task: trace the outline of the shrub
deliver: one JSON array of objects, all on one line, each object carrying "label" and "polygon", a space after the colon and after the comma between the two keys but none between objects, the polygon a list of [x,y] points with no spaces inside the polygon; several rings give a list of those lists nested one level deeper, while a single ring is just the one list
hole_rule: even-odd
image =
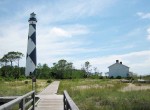
[{"label": "shrub", "polygon": [[21,81],[26,79],[26,77],[22,75],[21,75],[18,80],[20,80]]},{"label": "shrub", "polygon": [[121,79],[122,77],[121,76],[117,76],[116,79]]},{"label": "shrub", "polygon": [[99,76],[99,79],[103,79],[103,76]]},{"label": "shrub", "polygon": [[98,79],[100,77],[97,75],[92,75],[90,76],[89,77],[89,78],[94,79]]},{"label": "shrub", "polygon": [[26,84],[28,84],[28,81],[23,82]]},{"label": "shrub", "polygon": [[108,78],[113,79],[115,78],[112,76]]},{"label": "shrub", "polygon": [[5,80],[1,77],[0,76],[0,81],[4,81]]},{"label": "shrub", "polygon": [[128,80],[133,80],[135,79],[130,76],[129,76],[125,78]]},{"label": "shrub", "polygon": [[46,83],[51,83],[53,81],[50,79],[46,81],[48,82]]},{"label": "shrub", "polygon": [[15,80],[11,77],[8,77],[3,79],[6,81],[13,81]]}]

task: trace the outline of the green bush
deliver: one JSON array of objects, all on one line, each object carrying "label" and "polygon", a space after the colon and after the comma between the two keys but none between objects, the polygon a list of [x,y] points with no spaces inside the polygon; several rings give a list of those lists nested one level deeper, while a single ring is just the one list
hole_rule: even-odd
[{"label": "green bush", "polygon": [[18,80],[20,80],[21,81],[26,79],[26,77],[22,75],[21,75]]},{"label": "green bush", "polygon": [[121,79],[122,77],[121,76],[117,76],[116,79]]},{"label": "green bush", "polygon": [[134,80],[134,78],[130,76],[126,77],[127,80]]},{"label": "green bush", "polygon": [[103,76],[99,76],[99,79],[103,79],[104,77]]},{"label": "green bush", "polygon": [[11,77],[8,77],[3,79],[6,81],[13,81],[15,80]]},{"label": "green bush", "polygon": [[112,76],[108,78],[113,79],[115,78]]},{"label": "green bush", "polygon": [[26,84],[28,84],[28,81],[23,82]]},{"label": "green bush", "polygon": [[4,81],[5,80],[1,77],[0,76],[0,81]]},{"label": "green bush", "polygon": [[46,81],[48,82],[46,83],[51,83],[53,81],[50,79]]}]

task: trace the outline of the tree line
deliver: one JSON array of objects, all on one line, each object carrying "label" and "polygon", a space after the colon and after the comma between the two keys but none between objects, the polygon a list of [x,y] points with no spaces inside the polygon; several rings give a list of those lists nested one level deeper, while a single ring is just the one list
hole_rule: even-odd
[{"label": "tree line", "polygon": [[[53,63],[53,65],[54,66],[50,67],[46,64],[41,64],[40,62],[37,66],[35,76],[37,77],[35,78],[49,79],[47,78],[63,79],[67,79],[82,78],[86,78],[92,75],[93,74],[91,70],[91,66],[90,62],[86,61],[82,67],[80,68],[82,69],[76,69],[73,64],[72,62],[68,62],[67,60],[62,59],[57,62]],[[19,67],[20,60],[25,56],[20,52],[16,52],[12,51],[4,55],[0,60],[1,67],[0,70],[0,77],[5,78],[14,78],[12,79],[26,78],[25,75],[25,67]],[[101,75],[102,74],[98,72],[96,67],[93,68],[94,72],[97,77]]]}]

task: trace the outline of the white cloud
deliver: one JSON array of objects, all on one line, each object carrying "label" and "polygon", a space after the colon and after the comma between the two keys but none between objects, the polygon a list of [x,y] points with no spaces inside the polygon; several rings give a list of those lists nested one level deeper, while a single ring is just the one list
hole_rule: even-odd
[{"label": "white cloud", "polygon": [[137,12],[137,14],[140,18],[145,19],[150,19],[150,13]]},{"label": "white cloud", "polygon": [[84,18],[90,16],[101,15],[100,13],[104,10],[112,6],[118,0],[87,0],[89,1],[81,0],[69,0],[71,1],[65,0],[59,0],[61,1],[48,2],[44,2],[40,3],[32,4],[29,5],[24,8],[24,12],[20,11],[21,12],[17,12],[17,16],[20,18],[24,18],[25,17],[30,13],[34,11],[37,15],[37,17],[40,23],[45,24],[49,23],[53,23],[63,21],[70,20],[74,19],[75,20],[79,18]]},{"label": "white cloud", "polygon": [[90,16],[98,14],[98,13],[112,5],[112,4],[116,2],[116,0],[104,0],[106,1],[102,0],[97,0],[99,1],[91,0],[87,1],[83,0],[78,0],[74,1],[68,2],[64,4],[62,5],[64,6],[60,7],[66,10],[66,8],[70,9],[67,11],[65,11],[61,14],[64,15],[69,14],[70,16],[71,17],[76,16],[81,17]]},{"label": "white cloud", "polygon": [[[42,29],[37,30],[37,43],[38,49],[41,51],[38,53],[42,53],[51,52],[52,55],[56,55],[71,54],[72,52],[72,50],[74,50],[80,46],[83,46],[83,42],[86,42],[81,39],[81,36],[79,41],[77,38],[73,38],[74,36],[81,35],[79,36],[86,34],[87,30],[84,28],[81,29],[79,26],[79,28],[76,26],[68,26],[66,27],[55,27],[51,28],[47,27],[42,27]],[[83,47],[79,47],[81,48]],[[75,29],[77,30],[74,30]],[[78,31],[79,30],[81,31]]]},{"label": "white cloud", "polygon": [[[86,50],[83,45],[84,45],[85,40],[83,40],[80,36],[80,40],[79,40],[75,38],[70,38],[79,35],[83,35],[88,33],[88,31],[86,27],[82,25],[70,25],[72,26],[67,26],[62,28],[60,27],[41,27],[37,28],[37,47],[38,55],[41,57],[48,58],[48,54],[50,56],[55,55],[68,55],[73,54],[73,52],[83,53],[84,52],[89,52],[87,48]],[[14,25],[8,25],[1,27],[0,32],[1,34],[0,39],[0,51],[1,49],[0,57],[1,57],[5,54],[10,51],[20,51],[26,54],[27,41],[28,35],[28,26],[27,24],[24,28],[24,25],[17,23]],[[93,51],[92,49],[91,51]],[[49,54],[50,52],[50,55]]]},{"label": "white cloud", "polygon": [[71,25],[67,25],[60,27],[52,27],[51,29],[45,28],[43,27],[44,30],[47,30],[45,29],[49,30],[48,33],[49,36],[54,37],[57,39],[59,39],[56,37],[65,37],[70,38],[74,36],[81,35],[79,36],[86,34],[90,33],[89,32],[89,30],[86,26],[82,25],[75,24]]},{"label": "white cloud", "polygon": [[90,31],[87,26],[83,25],[75,24],[73,25],[67,25],[66,29],[71,33],[69,34],[76,35],[82,35],[90,33]]},{"label": "white cloud", "polygon": [[26,49],[27,38],[28,34],[27,35],[28,31],[28,28],[25,28],[24,25],[18,23],[14,24],[14,23],[9,24],[9,22],[7,25],[7,22],[4,26],[3,24],[1,28],[0,26],[0,34],[1,32],[0,39],[0,48],[1,52],[0,53],[0,57],[1,57],[5,54],[10,51],[19,51],[25,53]]},{"label": "white cloud", "polygon": [[133,53],[118,55],[114,55],[99,57],[93,58],[83,59],[79,61],[75,61],[75,63],[73,63],[77,66],[75,67],[81,68],[81,64],[84,64],[85,61],[89,61],[93,67],[97,67],[100,71],[101,72],[108,72],[108,66],[112,65],[117,60],[122,61],[124,65],[126,65],[130,67],[130,71],[135,72],[133,73],[144,74],[150,74],[149,68],[150,66],[150,52],[148,49],[147,51],[131,52]]},{"label": "white cloud", "polygon": [[49,33],[51,35],[58,37],[71,37],[70,33],[60,28],[56,27],[55,27],[51,29]]}]

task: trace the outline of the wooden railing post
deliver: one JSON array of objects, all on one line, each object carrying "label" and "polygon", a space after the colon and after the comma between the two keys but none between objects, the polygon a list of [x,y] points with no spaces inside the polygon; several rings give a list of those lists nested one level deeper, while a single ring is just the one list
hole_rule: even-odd
[{"label": "wooden railing post", "polygon": [[64,91],[64,110],[79,110],[79,109],[71,98],[67,92],[68,91]]},{"label": "wooden railing post", "polygon": [[66,99],[66,110],[70,110],[69,104],[68,103]]},{"label": "wooden railing post", "polygon": [[32,97],[33,101],[32,102],[32,107],[33,105],[32,110],[35,110],[35,92],[33,92]]},{"label": "wooden railing post", "polygon": [[24,107],[25,103],[25,99],[23,98],[19,104],[19,108],[22,110],[25,110],[25,105]]},{"label": "wooden railing post", "polygon": [[64,95],[63,98],[64,106],[64,110],[66,110],[66,106],[65,108],[66,104],[65,99],[65,94],[62,95]]}]

